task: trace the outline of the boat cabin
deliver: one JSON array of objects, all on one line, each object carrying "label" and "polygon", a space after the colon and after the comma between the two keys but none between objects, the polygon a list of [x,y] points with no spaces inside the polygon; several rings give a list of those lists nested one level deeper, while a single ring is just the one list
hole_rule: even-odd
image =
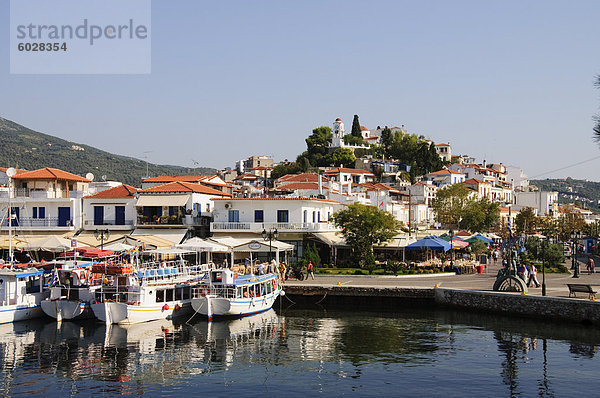
[{"label": "boat cabin", "polygon": [[0,271],[0,306],[25,304],[29,304],[34,302],[33,298],[35,293],[43,294],[43,276],[44,272],[36,269],[14,270],[5,270]]}]

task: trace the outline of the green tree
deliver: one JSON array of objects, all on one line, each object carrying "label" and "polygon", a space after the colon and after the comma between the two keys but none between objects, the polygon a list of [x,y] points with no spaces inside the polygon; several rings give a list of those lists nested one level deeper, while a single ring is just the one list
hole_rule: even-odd
[{"label": "green tree", "polygon": [[453,225],[457,226],[461,220],[463,215],[463,210],[467,202],[470,193],[467,187],[463,184],[454,184],[438,190],[436,197],[432,205],[435,215],[436,221],[448,225]]},{"label": "green tree", "polygon": [[303,252],[302,260],[302,266],[303,266],[307,265],[310,260],[315,268],[316,267],[321,264],[321,258],[315,244],[310,244],[309,242]]},{"label": "green tree", "polygon": [[495,224],[499,221],[500,214],[499,205],[497,202],[493,203],[486,198],[481,199],[472,199],[467,201],[464,206],[461,213],[461,219],[459,223],[459,227],[473,232],[483,232],[487,231]]},{"label": "green tree", "polygon": [[534,234],[536,233],[539,222],[534,210],[532,207],[525,207],[516,215],[515,220],[516,234]]},{"label": "green tree", "polygon": [[477,256],[478,255],[486,253],[489,251],[488,246],[481,240],[477,239],[469,245],[470,248],[472,253]]},{"label": "green tree", "polygon": [[351,131],[351,134],[352,136],[362,138],[362,136],[360,126],[359,117],[358,115],[354,115]]},{"label": "green tree", "polygon": [[341,228],[346,241],[351,248],[353,259],[361,268],[366,267],[368,269],[374,264],[373,245],[391,240],[398,232],[402,228],[402,223],[396,219],[388,212],[380,210],[375,207],[356,203],[350,205],[345,209],[335,213],[332,217],[335,225]]},{"label": "green tree", "polygon": [[345,166],[353,167],[355,163],[356,158],[353,152],[350,148],[337,148],[331,155],[331,159],[334,166],[347,165]]}]

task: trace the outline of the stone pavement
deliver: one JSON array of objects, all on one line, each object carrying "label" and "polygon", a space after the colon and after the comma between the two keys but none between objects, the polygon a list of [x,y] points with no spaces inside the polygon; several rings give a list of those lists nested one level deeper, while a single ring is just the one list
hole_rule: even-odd
[{"label": "stone pavement", "polygon": [[[441,287],[446,288],[491,291],[502,262],[489,264],[483,274],[474,274],[456,275],[452,273],[401,276],[335,275],[315,275],[315,280],[310,279],[302,281],[291,279],[285,282],[290,285],[307,285],[330,286],[341,285],[355,287],[399,287],[432,288],[437,284]],[[580,256],[580,278],[573,278],[571,274],[546,274],[546,284],[547,296],[562,297],[569,297],[567,283],[591,284],[594,290],[600,292],[600,268],[595,269],[597,273],[588,275],[585,262],[588,257]],[[541,296],[541,287],[530,286],[527,295]],[[579,293],[577,298],[588,299],[588,294]],[[541,268],[538,272],[538,281],[542,284],[542,273]],[[565,265],[570,268],[572,262],[568,259]],[[599,261],[594,262],[600,266]]]}]

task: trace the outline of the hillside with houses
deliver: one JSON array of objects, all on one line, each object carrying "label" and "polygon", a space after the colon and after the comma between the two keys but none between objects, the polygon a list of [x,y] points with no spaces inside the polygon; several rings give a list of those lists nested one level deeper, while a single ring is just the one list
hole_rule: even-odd
[{"label": "hillside with houses", "polygon": [[[308,249],[317,251],[324,263],[342,265],[349,260],[348,247],[333,215],[353,204],[369,206],[390,214],[402,225],[394,239],[376,246],[376,255],[382,257],[395,253],[420,236],[439,235],[452,230],[467,230],[471,233],[486,233],[496,238],[524,232],[518,216],[524,210],[541,222],[529,222],[525,232],[542,232],[542,226],[555,219],[554,229],[561,228],[560,234],[568,234],[569,230],[597,224],[597,215],[575,204],[566,206],[559,200],[559,191],[530,183],[524,171],[517,165],[505,165],[501,159],[479,161],[454,149],[449,142],[437,144],[421,135],[412,134],[403,126],[370,129],[359,124],[357,115],[351,132],[346,133],[343,121],[339,117],[329,126],[316,127],[306,140],[307,148],[295,161],[277,161],[269,156],[258,154],[237,161],[228,168],[212,173],[162,173],[144,177],[132,182],[131,178],[94,180],[84,172],[93,170],[92,165],[78,173],[49,166],[27,170],[20,166],[11,180],[5,168],[0,168],[0,203],[2,215],[1,232],[7,234],[10,207],[18,240],[51,234],[64,236],[92,246],[98,246],[97,231],[107,231],[106,242],[139,242],[156,247],[170,247],[193,237],[226,237],[262,240],[265,233],[276,230],[279,240],[292,244],[294,248],[290,261],[299,261]],[[5,167],[17,164],[16,158],[5,158]],[[79,151],[84,158],[92,150]],[[577,220],[568,225],[559,220]],[[531,231],[534,223],[540,227]]]}]

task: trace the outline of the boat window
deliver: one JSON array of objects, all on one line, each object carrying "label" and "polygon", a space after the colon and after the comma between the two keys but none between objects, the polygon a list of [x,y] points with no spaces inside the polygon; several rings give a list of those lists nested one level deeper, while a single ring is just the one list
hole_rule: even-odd
[{"label": "boat window", "polygon": [[183,288],[183,300],[186,300],[190,298],[190,295],[191,287],[188,286]]},{"label": "boat window", "polygon": [[236,289],[236,298],[241,298],[242,296],[242,289],[243,288],[239,287],[237,288]]},{"label": "boat window", "polygon": [[166,291],[165,289],[166,295],[166,301],[173,301],[174,299],[174,289],[167,289]]},{"label": "boat window", "polygon": [[182,287],[176,287],[175,290],[175,300],[181,300],[182,298],[183,293],[182,291]]},{"label": "boat window", "polygon": [[164,290],[157,290],[156,293],[156,302],[164,302]]},{"label": "boat window", "polygon": [[272,284],[269,280],[269,283],[267,283],[267,294],[273,293],[272,292]]},{"label": "boat window", "polygon": [[243,296],[244,298],[248,298],[249,296],[249,290],[247,286],[244,286],[243,289]]}]

